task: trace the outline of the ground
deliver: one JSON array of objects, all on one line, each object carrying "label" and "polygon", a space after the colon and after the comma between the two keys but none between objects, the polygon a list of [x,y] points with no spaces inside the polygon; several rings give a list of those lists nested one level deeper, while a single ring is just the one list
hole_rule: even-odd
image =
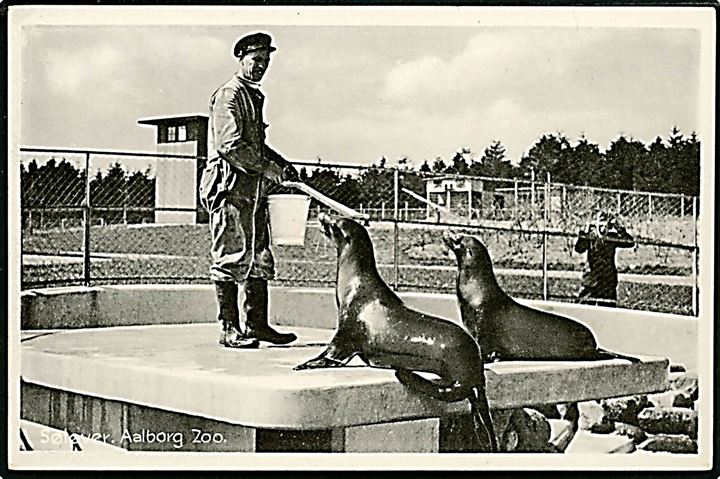
[{"label": "ground", "polygon": [[[206,225],[115,225],[93,227],[91,231],[91,278],[98,283],[151,281],[206,282],[210,261],[208,253],[209,233]],[[620,306],[629,308],[692,315],[692,255],[690,251],[653,246],[641,245],[636,248],[618,251],[617,262],[621,276],[618,290]],[[452,292],[455,286],[455,259],[442,245],[440,237],[443,228],[404,227],[399,230],[398,274],[397,281],[398,289]],[[24,265],[23,284],[29,287],[50,284],[77,283],[83,279],[82,248],[82,229],[74,228],[27,232],[23,236]],[[490,251],[501,286],[514,296],[535,299],[543,298],[542,266],[543,262],[542,236],[499,231],[483,231],[478,234]],[[332,285],[335,279],[335,249],[316,227],[308,227],[304,246],[275,246],[274,250],[277,258],[277,281],[286,284],[309,285]],[[549,299],[573,300],[580,288],[580,274],[586,258],[573,252],[574,239],[570,237],[547,236],[547,262],[549,273],[547,292]],[[370,230],[381,275],[391,284],[395,283],[394,267],[393,228],[386,224],[374,223]]]}]

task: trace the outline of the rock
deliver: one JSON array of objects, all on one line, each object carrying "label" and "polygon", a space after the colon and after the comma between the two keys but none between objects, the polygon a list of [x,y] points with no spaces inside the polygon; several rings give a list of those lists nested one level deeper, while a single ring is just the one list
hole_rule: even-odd
[{"label": "rock", "polygon": [[549,441],[554,452],[564,452],[575,436],[576,431],[571,421],[560,419],[548,419],[551,429],[551,436]]},{"label": "rock", "polygon": [[603,422],[592,424],[588,431],[597,434],[608,434],[615,431],[615,424],[606,419],[608,418],[603,416]]},{"label": "rock", "polygon": [[545,405],[533,405],[531,408],[539,412],[544,415],[548,419],[559,419],[561,418],[560,414],[558,410],[558,406],[554,404],[549,404]]},{"label": "rock", "polygon": [[691,409],[674,407],[667,408],[649,407],[640,412],[638,416],[639,425],[648,433],[656,434],[684,434],[689,436],[693,439],[697,439],[698,417],[697,412]]},{"label": "rock", "polygon": [[580,415],[579,420],[579,429],[585,430],[589,430],[596,424],[609,423],[605,410],[595,401],[579,402],[578,407]]},{"label": "rock", "polygon": [[693,373],[683,372],[685,373],[670,373],[670,386],[671,390],[679,391],[687,395],[694,401],[698,399],[699,395],[699,384],[698,375]]},{"label": "rock", "polygon": [[614,454],[631,453],[635,451],[636,447],[632,440],[626,437],[615,435],[598,435],[585,431],[579,431],[573,440],[565,451],[566,455],[575,453],[582,454]]},{"label": "rock", "polygon": [[689,395],[681,391],[671,389],[662,393],[652,394],[647,396],[650,403],[655,407],[680,407],[693,408],[693,401]]},{"label": "rock", "polygon": [[580,416],[579,408],[577,403],[562,403],[557,405],[557,410],[559,414],[559,418],[570,421],[577,428],[579,421],[579,414]]},{"label": "rock", "polygon": [[698,452],[698,446],[696,441],[685,435],[658,434],[648,439],[643,443],[638,446],[639,449],[652,452],[665,452],[678,453],[693,454]]},{"label": "rock", "polygon": [[679,393],[675,398],[672,405],[674,407],[693,409],[695,409],[695,401],[688,395],[684,393]]},{"label": "rock", "polygon": [[647,439],[647,435],[643,429],[639,427],[634,425],[617,422],[615,425],[615,433],[628,437],[633,440],[634,444],[639,444]]},{"label": "rock", "polygon": [[552,448],[549,443],[551,431],[549,421],[540,413],[534,409],[526,408],[514,410],[509,423],[502,436],[499,443],[501,451],[508,452],[551,452]]},{"label": "rock", "polygon": [[613,422],[621,422],[634,425],[639,425],[637,417],[639,412],[651,405],[645,395],[632,396],[602,400],[601,404],[609,420]]}]

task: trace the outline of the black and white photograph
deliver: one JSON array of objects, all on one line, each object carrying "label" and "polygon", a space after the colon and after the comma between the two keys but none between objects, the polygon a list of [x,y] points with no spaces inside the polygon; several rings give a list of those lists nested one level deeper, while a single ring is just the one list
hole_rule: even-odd
[{"label": "black and white photograph", "polygon": [[47,6],[8,6],[8,375],[8,467],[12,470],[60,469],[155,470],[709,470],[713,461],[714,214],[716,17],[713,7],[255,6]]}]

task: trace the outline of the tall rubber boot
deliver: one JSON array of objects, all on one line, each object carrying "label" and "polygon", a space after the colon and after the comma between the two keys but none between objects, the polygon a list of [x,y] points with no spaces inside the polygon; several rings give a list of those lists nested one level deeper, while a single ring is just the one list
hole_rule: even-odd
[{"label": "tall rubber boot", "polygon": [[237,283],[230,281],[224,281],[222,282],[215,282],[215,289],[218,308],[218,319],[221,323],[222,327],[219,339],[219,344],[225,347],[243,349],[255,348],[259,347],[259,340],[248,337],[241,332],[239,321],[238,296],[238,287]]},{"label": "tall rubber boot", "polygon": [[248,337],[280,345],[290,343],[296,340],[297,336],[293,333],[281,333],[277,331],[268,324],[268,291],[267,280],[256,278],[248,278],[242,285],[245,291],[245,298],[243,306],[245,317],[245,321]]}]

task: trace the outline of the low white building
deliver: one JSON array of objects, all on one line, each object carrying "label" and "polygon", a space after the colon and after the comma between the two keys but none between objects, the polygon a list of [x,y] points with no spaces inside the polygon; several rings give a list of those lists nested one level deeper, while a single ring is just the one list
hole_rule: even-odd
[{"label": "low white building", "polygon": [[[484,181],[476,178],[465,178],[449,175],[425,179],[426,200],[445,208],[454,214],[471,220],[480,216],[483,210],[493,207],[495,185],[491,182]],[[437,218],[438,212],[427,205],[427,220],[429,221]]]}]

